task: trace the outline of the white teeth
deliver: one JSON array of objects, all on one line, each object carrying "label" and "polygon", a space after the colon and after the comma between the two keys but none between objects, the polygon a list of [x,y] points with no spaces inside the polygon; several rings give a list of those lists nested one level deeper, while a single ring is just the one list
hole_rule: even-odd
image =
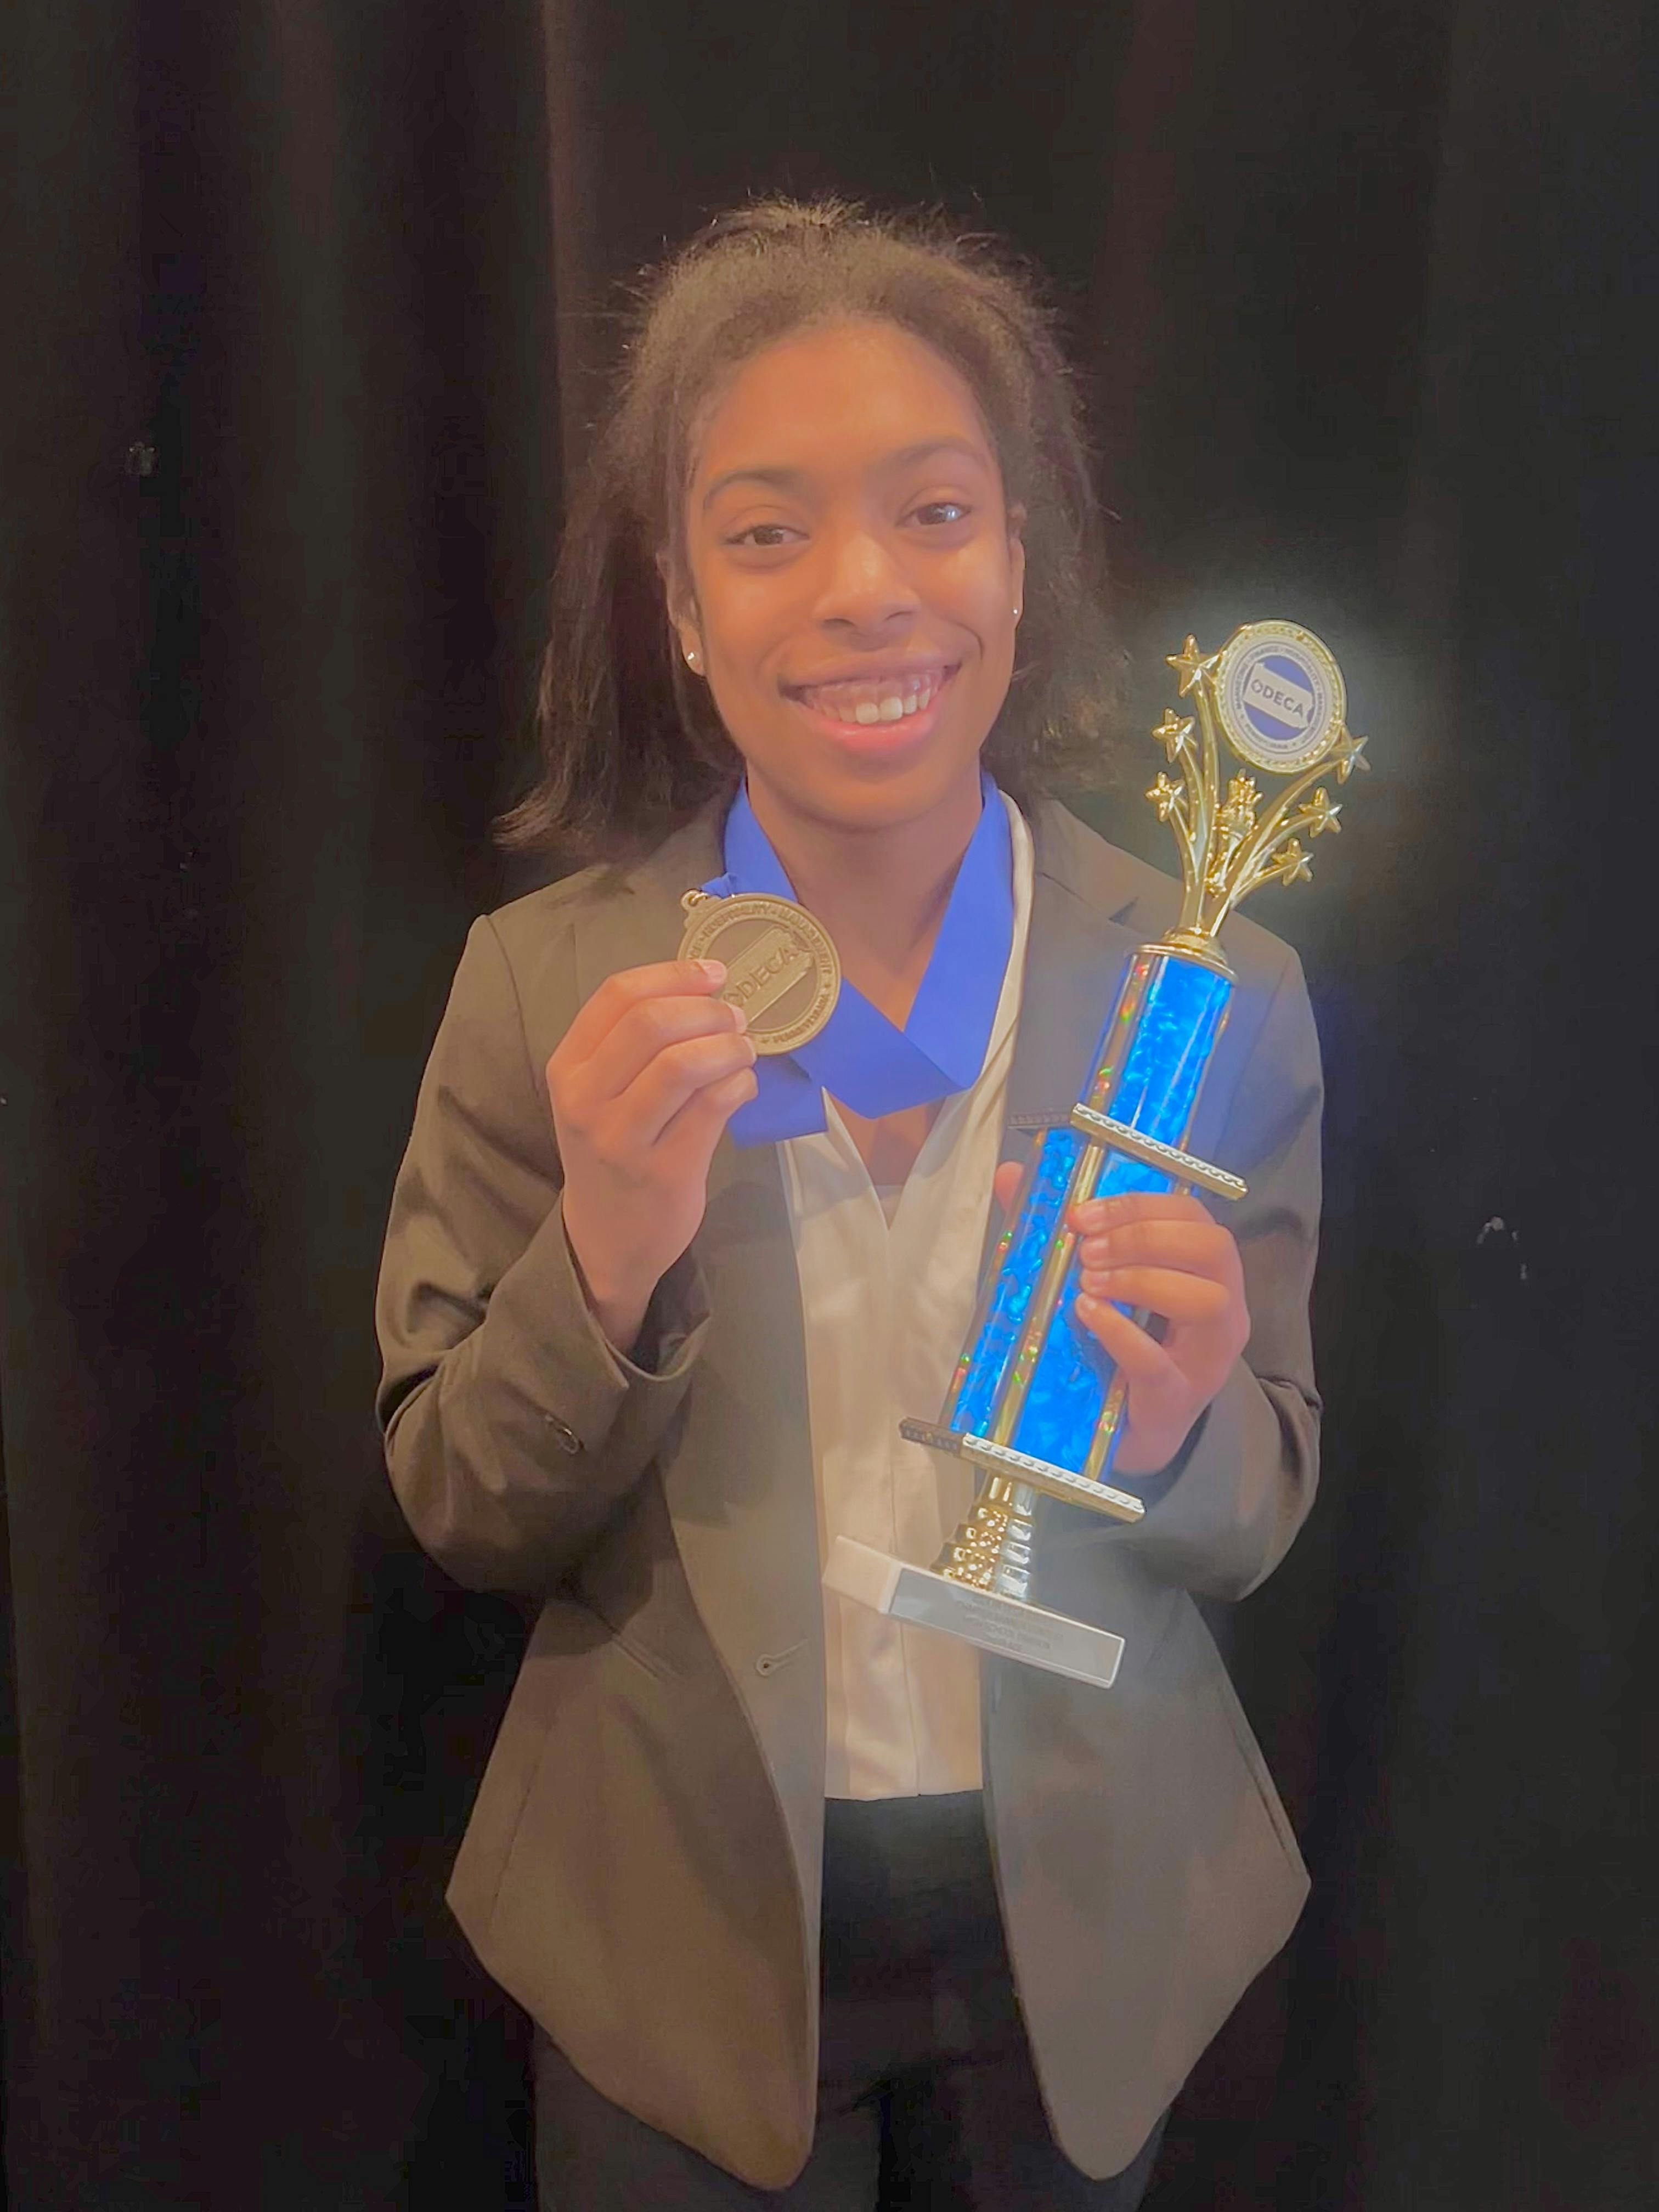
[{"label": "white teeth", "polygon": [[915,714],[930,705],[938,688],[934,678],[910,678],[906,688],[883,695],[874,693],[872,685],[847,684],[811,688],[801,695],[806,704],[831,719],[865,726],[893,722]]}]

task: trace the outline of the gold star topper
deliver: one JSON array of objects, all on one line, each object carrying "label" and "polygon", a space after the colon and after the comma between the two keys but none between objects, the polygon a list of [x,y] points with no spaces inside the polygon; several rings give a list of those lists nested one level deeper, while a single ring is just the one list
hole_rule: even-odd
[{"label": "gold star topper", "polygon": [[1156,806],[1160,821],[1169,821],[1184,794],[1184,784],[1179,780],[1173,780],[1161,772],[1146,795]]},{"label": "gold star topper", "polygon": [[1183,720],[1176,716],[1172,711],[1166,708],[1164,717],[1152,733],[1164,746],[1167,757],[1172,761],[1176,757],[1185,740],[1191,737],[1194,726],[1191,718]]},{"label": "gold star topper", "polygon": [[1189,634],[1180,653],[1165,657],[1167,664],[1179,672],[1179,696],[1185,697],[1190,695],[1213,670],[1219,658],[1218,654],[1205,656],[1199,653],[1194,637]]},{"label": "gold star topper", "polygon": [[[1297,625],[1268,621],[1243,626],[1218,653],[1201,653],[1193,635],[1166,662],[1177,673],[1179,695],[1196,709],[1185,718],[1168,708],[1152,732],[1176,774],[1160,773],[1146,795],[1175,830],[1182,867],[1183,898],[1178,926],[1166,940],[1217,959],[1216,934],[1229,912],[1262,883],[1308,881],[1312,869],[1303,839],[1340,834],[1341,806],[1331,800],[1324,779],[1345,783],[1356,768],[1365,770],[1364,742],[1345,727],[1346,690],[1334,660],[1320,641]],[[1291,779],[1280,796],[1268,805],[1254,775],[1223,770],[1224,751],[1271,776]]]}]

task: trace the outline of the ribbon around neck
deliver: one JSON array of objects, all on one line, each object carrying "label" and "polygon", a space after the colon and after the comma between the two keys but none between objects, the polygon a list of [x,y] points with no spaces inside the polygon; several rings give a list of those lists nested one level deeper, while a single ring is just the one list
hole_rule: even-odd
[{"label": "ribbon around neck", "polygon": [[[981,813],[961,862],[927,966],[906,1024],[901,1030],[843,977],[835,1011],[818,1035],[790,1054],[765,1056],[757,1062],[757,1095],[734,1113],[727,1125],[735,1144],[750,1146],[823,1131],[825,1091],[861,1116],[877,1117],[970,1088],[982,1070],[1012,946],[1014,919],[1012,839],[1006,805],[994,781],[981,770]],[[750,804],[745,787],[740,790],[724,825],[725,872],[700,887],[713,896],[764,892],[794,901],[797,895]]]}]

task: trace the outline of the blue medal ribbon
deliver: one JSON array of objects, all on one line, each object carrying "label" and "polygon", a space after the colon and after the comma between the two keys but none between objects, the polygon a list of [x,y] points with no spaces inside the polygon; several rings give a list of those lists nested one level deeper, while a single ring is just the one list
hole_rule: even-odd
[{"label": "blue medal ribbon", "polygon": [[[733,1115],[727,1125],[735,1143],[749,1146],[823,1131],[824,1091],[862,1116],[876,1117],[970,1088],[981,1072],[1010,954],[1014,921],[1012,841],[1006,810],[993,779],[981,772],[981,814],[960,864],[929,962],[908,1020],[902,1030],[843,978],[836,1007],[822,1032],[791,1054],[764,1056],[757,1062],[757,1096]],[[795,891],[750,806],[745,788],[740,790],[726,821],[723,854],[726,872],[700,887],[714,897],[760,892],[796,901]]]}]

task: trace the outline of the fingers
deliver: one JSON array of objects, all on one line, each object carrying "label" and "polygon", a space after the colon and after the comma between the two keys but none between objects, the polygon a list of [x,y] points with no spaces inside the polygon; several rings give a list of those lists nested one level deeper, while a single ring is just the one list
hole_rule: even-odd
[{"label": "fingers", "polygon": [[1207,1215],[1196,1219],[1144,1219],[1086,1233],[1078,1239],[1078,1248],[1085,1265],[1103,1265],[1115,1262],[1208,1268],[1218,1255],[1237,1249],[1231,1234]]},{"label": "fingers", "polygon": [[613,974],[605,981],[579,1010],[553,1058],[573,1065],[588,1060],[626,1013],[654,1000],[676,998],[708,1000],[712,1005],[727,972],[721,963],[678,960],[648,964]]},{"label": "fingers", "polygon": [[1243,1273],[1237,1246],[1227,1232],[1212,1224],[1206,1231],[1182,1224],[1147,1224],[1144,1231],[1133,1230],[1079,1240],[1075,1251],[1085,1273],[1103,1273],[1121,1268],[1150,1267],[1170,1273],[1179,1273],[1233,1285]]},{"label": "fingers", "polygon": [[1147,1202],[1121,1209],[1117,1200],[1093,1201],[1072,1210],[1079,1231],[1077,1254],[1084,1290],[1092,1296],[1149,1309],[1175,1320],[1203,1322],[1214,1318],[1243,1297],[1243,1268],[1235,1239],[1194,1200],[1135,1194]]},{"label": "fingers", "polygon": [[[1079,1266],[1074,1319],[1115,1362],[1127,1387],[1127,1422],[1118,1462],[1127,1474],[1166,1465],[1246,1346],[1250,1328],[1240,1255],[1232,1236],[1191,1195],[1137,1193],[1085,1202],[1069,1211]],[[1158,1339],[1139,1324],[1151,1314],[1169,1324]]]},{"label": "fingers", "polygon": [[1092,1334],[1121,1369],[1133,1401],[1140,1394],[1184,1388],[1184,1379],[1169,1352],[1127,1314],[1103,1300],[1079,1293],[1073,1308],[1079,1323]]},{"label": "fingers", "polygon": [[548,1064],[546,1081],[562,1145],[574,1135],[613,1161],[652,1142],[690,1097],[707,1085],[753,1066],[756,1056],[742,1013],[714,994],[725,970],[717,963],[672,962],[623,971],[607,979],[586,1002]]},{"label": "fingers", "polygon": [[758,1080],[752,1067],[747,1067],[696,1090],[664,1124],[658,1142],[660,1152],[680,1154],[688,1165],[705,1173],[720,1135],[734,1112],[757,1096]]},{"label": "fingers", "polygon": [[1080,1236],[1112,1231],[1143,1223],[1162,1221],[1185,1222],[1214,1228],[1218,1225],[1213,1217],[1196,1198],[1188,1194],[1141,1192],[1126,1192],[1079,1202],[1069,1210],[1066,1222]]},{"label": "fingers", "polygon": [[[747,1023],[741,1012],[716,998],[676,995],[650,995],[625,1006],[608,1032],[578,1066],[570,1068],[568,1080],[580,1099],[595,1103],[623,1097],[660,1060],[675,1059],[680,1048],[714,1040],[727,1049],[726,1067],[752,1064],[755,1051],[744,1034]],[[729,1048],[739,1043],[743,1048],[733,1056]]]},{"label": "fingers", "polygon": [[1122,1304],[1161,1316],[1172,1323],[1184,1327],[1217,1324],[1224,1319],[1232,1307],[1234,1294],[1231,1286],[1202,1275],[1164,1268],[1141,1267],[1082,1272],[1079,1279],[1080,1295],[1109,1308]]},{"label": "fingers", "polygon": [[[747,1036],[730,1032],[693,1037],[658,1051],[628,1088],[612,1100],[605,1119],[611,1144],[624,1152],[655,1145],[670,1123],[699,1095],[744,1076],[752,1086],[756,1050]],[[721,1124],[735,1107],[735,1103],[720,1115]]]},{"label": "fingers", "polygon": [[565,1226],[608,1334],[620,1345],[642,1314],[653,1286],[686,1249],[703,1214],[713,1148],[732,1111],[756,1093],[755,1049],[741,1016],[716,996],[725,972],[717,963],[674,962],[621,972],[607,979],[586,1003],[545,1066],[547,1090],[563,1169]]}]

